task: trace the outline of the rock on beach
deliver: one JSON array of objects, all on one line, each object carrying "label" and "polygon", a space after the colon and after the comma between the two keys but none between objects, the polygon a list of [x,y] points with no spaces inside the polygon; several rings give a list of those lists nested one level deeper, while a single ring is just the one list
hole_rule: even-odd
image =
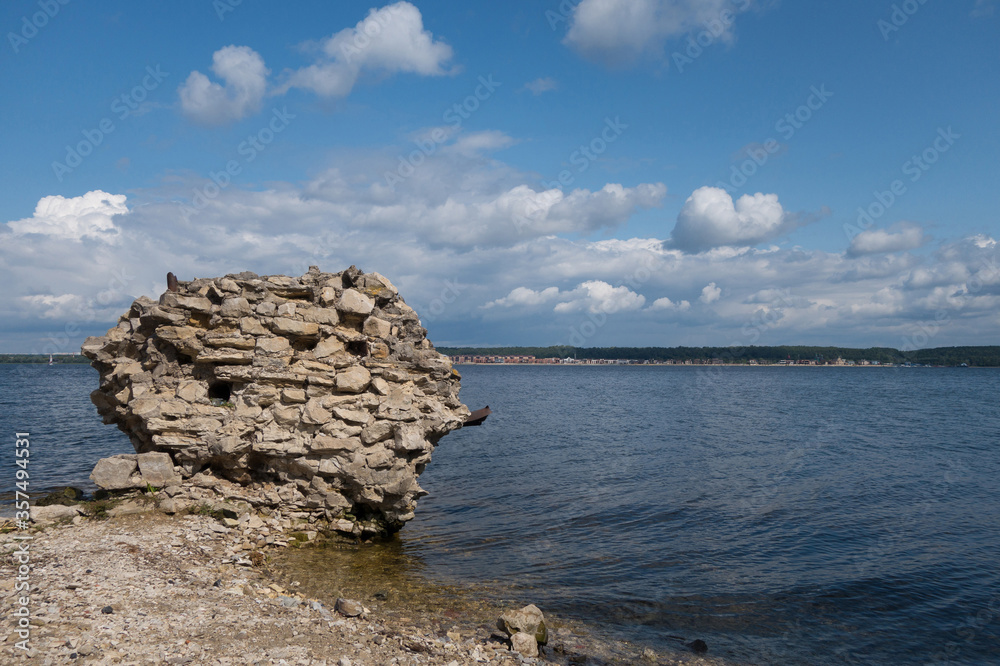
[{"label": "rock on beach", "polygon": [[90,479],[108,491],[175,486],[174,501],[205,499],[202,489],[211,488],[225,496],[322,522],[331,529],[369,536],[389,535],[413,518],[417,500],[426,493],[416,482],[440,437],[461,426],[470,412],[459,399],[460,377],[446,357],[435,350],[417,316],[386,277],[352,267],[339,273],[325,273],[314,267],[300,277],[240,274],[180,281],[157,300],[140,297],[104,336],[87,338],[81,349],[100,373],[100,387],[90,395],[102,418],[127,433],[137,453],[100,460]]}]

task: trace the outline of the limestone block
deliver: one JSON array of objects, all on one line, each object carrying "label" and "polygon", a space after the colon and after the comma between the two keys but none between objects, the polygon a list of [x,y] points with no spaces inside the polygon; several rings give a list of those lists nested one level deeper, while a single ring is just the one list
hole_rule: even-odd
[{"label": "limestone block", "polygon": [[162,452],[138,453],[137,462],[143,482],[158,488],[180,483],[180,476],[175,472],[173,462],[169,454]]},{"label": "limestone block", "polygon": [[370,317],[363,323],[363,332],[367,335],[374,337],[383,338],[389,337],[392,326],[388,321],[375,317]]},{"label": "limestone block", "polygon": [[272,321],[271,328],[277,334],[281,335],[304,336],[317,336],[319,332],[319,325],[312,322],[304,322],[284,317],[275,317]]},{"label": "limestone block", "polygon": [[345,344],[339,339],[335,337],[331,337],[320,341],[313,350],[313,353],[316,358],[325,358],[337,353],[345,350]]},{"label": "limestone block", "polygon": [[498,620],[497,625],[500,630],[512,637],[519,633],[523,633],[539,644],[543,645],[547,643],[547,630],[542,611],[532,604],[517,610],[503,613]]},{"label": "limestone block", "polygon": [[363,367],[359,366],[354,366],[343,372],[338,373],[336,377],[336,387],[338,390],[352,393],[359,393],[365,390],[370,382],[371,376],[369,371]]},{"label": "limestone block", "polygon": [[224,300],[219,310],[219,314],[223,317],[239,318],[251,314],[253,310],[246,298],[238,297],[236,298],[228,298]]},{"label": "limestone block", "polygon": [[303,423],[314,425],[321,425],[331,420],[332,414],[322,406],[322,400],[319,398],[312,398],[306,404],[302,411],[301,419]]},{"label": "limestone block", "polygon": [[374,308],[374,301],[367,296],[353,289],[347,289],[341,295],[337,303],[337,309],[343,313],[355,315],[369,315]]},{"label": "limestone block", "polygon": [[99,460],[89,478],[99,487],[106,490],[122,490],[139,486],[131,477],[138,466],[134,455],[129,457],[112,457]]},{"label": "limestone block", "polygon": [[262,337],[257,339],[256,344],[256,348],[258,352],[271,353],[276,353],[283,352],[289,349],[291,345],[288,339],[283,337]]},{"label": "limestone block", "polygon": [[66,506],[57,504],[45,506],[31,506],[29,510],[30,520],[35,523],[42,524],[65,519],[71,519],[81,514],[75,506]]}]

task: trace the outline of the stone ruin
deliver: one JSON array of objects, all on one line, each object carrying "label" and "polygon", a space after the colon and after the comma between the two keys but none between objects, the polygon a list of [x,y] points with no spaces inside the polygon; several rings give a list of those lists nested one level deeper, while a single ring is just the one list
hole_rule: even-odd
[{"label": "stone ruin", "polygon": [[435,350],[413,309],[406,305],[391,282],[379,273],[364,273],[353,266],[339,274],[324,273],[314,266],[302,277],[262,276],[247,272],[185,282],[168,275],[168,290],[157,301],[141,296],[104,336],[87,338],[81,349],[100,373],[100,387],[90,395],[105,423],[114,423],[128,435],[137,453],[100,460],[91,478],[107,491],[143,487],[155,479],[174,497],[199,497],[195,490],[304,518],[353,534],[394,533],[413,517],[417,499],[427,493],[416,483],[440,437],[463,425],[470,412],[459,400],[460,376],[446,357]]}]

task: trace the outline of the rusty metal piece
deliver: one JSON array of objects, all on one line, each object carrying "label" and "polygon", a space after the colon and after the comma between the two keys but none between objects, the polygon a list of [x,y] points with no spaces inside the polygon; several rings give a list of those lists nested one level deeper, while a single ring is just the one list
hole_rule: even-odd
[{"label": "rusty metal piece", "polygon": [[492,412],[488,405],[481,409],[473,411],[465,421],[462,427],[475,426],[481,425]]}]

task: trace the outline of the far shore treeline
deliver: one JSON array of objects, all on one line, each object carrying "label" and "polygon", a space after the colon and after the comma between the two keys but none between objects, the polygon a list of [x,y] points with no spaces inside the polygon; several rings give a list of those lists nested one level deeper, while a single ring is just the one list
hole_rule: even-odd
[{"label": "far shore treeline", "polygon": [[[48,364],[50,359],[49,354],[0,354],[0,363],[21,364]],[[52,360],[53,364],[90,364],[89,360],[81,354],[57,354],[52,356]]]},{"label": "far shore treeline", "polygon": [[691,347],[590,347],[555,346],[551,347],[497,347],[481,348],[459,347],[437,347],[438,351],[449,356],[473,355],[480,356],[533,356],[537,358],[564,358],[649,361],[708,361],[719,360],[728,364],[749,364],[751,360],[776,363],[783,360],[830,360],[840,358],[846,361],[866,361],[896,364],[908,363],[924,365],[957,366],[964,363],[971,367],[1000,367],[1000,346],[976,346],[946,347],[905,351],[887,347],[851,348],[808,346]]}]

